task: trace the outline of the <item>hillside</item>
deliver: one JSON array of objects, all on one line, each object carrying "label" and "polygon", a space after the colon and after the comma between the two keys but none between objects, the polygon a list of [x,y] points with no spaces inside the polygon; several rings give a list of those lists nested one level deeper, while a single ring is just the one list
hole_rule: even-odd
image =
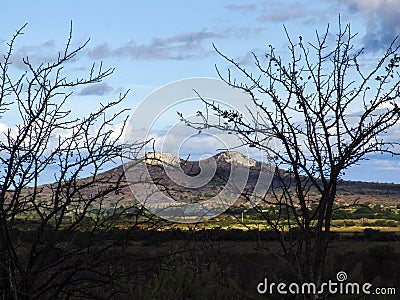
[{"label": "hillside", "polygon": [[[248,158],[237,152],[222,152],[209,159],[215,160],[217,165],[215,174],[207,184],[197,188],[189,188],[183,187],[170,179],[161,164],[171,165],[175,163],[179,164],[183,172],[189,176],[193,177],[199,175],[201,171],[200,164],[205,162],[183,160],[170,154],[149,153],[146,161],[149,173],[153,179],[165,193],[180,201],[200,201],[214,196],[222,190],[230,175],[232,160],[250,170],[244,192],[251,192],[257,182],[262,164],[259,162]],[[338,201],[346,203],[368,203],[386,205],[395,205],[400,204],[400,184],[379,183],[369,182],[340,180],[338,186]],[[124,171],[122,166],[103,173],[108,176],[120,174]],[[124,193],[129,200],[133,199],[130,190],[125,188]],[[279,174],[284,177],[288,176],[286,170],[279,170]],[[278,182],[276,177],[273,178],[273,186],[278,186]],[[237,204],[243,203],[240,200]],[[316,195],[312,191],[311,195]]]},{"label": "hillside", "polygon": [[[188,202],[196,202],[208,199],[221,192],[230,176],[232,160],[237,165],[249,170],[247,181],[243,190],[245,193],[253,191],[259,177],[261,167],[268,168],[269,166],[248,158],[237,152],[222,152],[203,161],[191,161],[183,160],[170,154],[150,153],[146,159],[147,169],[152,179],[163,193],[179,201]],[[400,184],[376,183],[357,181],[348,181],[340,180],[338,186],[338,190],[337,197],[339,202],[348,203],[366,203],[386,205],[396,205],[400,204]],[[93,187],[83,189],[81,193],[89,196],[96,190],[106,189],[109,184],[120,177],[122,178],[123,186],[117,193],[113,193],[105,198],[107,200],[118,200],[120,204],[127,205],[131,205],[135,199],[131,190],[124,179],[124,167],[121,165],[98,175],[102,182]],[[206,165],[215,160],[216,164],[216,172],[205,184],[195,188],[185,187],[179,184],[170,178],[163,166],[163,162],[168,166],[180,166],[183,176],[187,176],[195,178],[200,175],[202,170],[199,165]],[[50,198],[55,185],[48,184],[41,187],[41,195],[45,198]],[[133,189],[139,192],[146,188],[144,185],[136,184]],[[288,172],[279,169],[280,176],[287,178]],[[87,182],[91,178],[82,178],[77,185]],[[273,186],[279,187],[276,175],[273,180]],[[235,205],[243,204],[245,200],[241,199]],[[310,197],[316,197],[316,193],[311,191]],[[28,194],[34,190],[28,188],[25,192]]]}]

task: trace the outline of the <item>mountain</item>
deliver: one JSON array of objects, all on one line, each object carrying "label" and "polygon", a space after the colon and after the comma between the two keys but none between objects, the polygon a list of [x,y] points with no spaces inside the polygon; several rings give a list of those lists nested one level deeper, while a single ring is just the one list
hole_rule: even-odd
[{"label": "mountain", "polygon": [[[185,160],[168,153],[149,152],[143,159],[146,163],[146,169],[152,180],[163,193],[179,201],[188,202],[196,202],[212,198],[222,191],[231,175],[230,186],[243,184],[243,188],[239,190],[245,193],[253,191],[260,176],[268,182],[267,172],[272,170],[270,166],[245,156],[238,152],[230,152],[226,151],[200,161],[193,161]],[[376,183],[356,181],[349,181],[339,180],[337,196],[338,201],[345,203],[368,203],[387,205],[398,205],[400,201],[400,184]],[[122,165],[98,175],[102,182],[93,187],[83,189],[81,193],[89,196],[97,191],[104,189],[113,181],[120,177],[124,183],[127,167]],[[135,199],[130,187],[126,185],[119,190],[107,196],[106,200],[118,200],[120,204],[131,205]],[[55,186],[49,184],[42,187],[42,197],[49,198]],[[132,188],[137,195],[146,191],[147,185],[135,184]],[[280,169],[278,174],[289,181],[289,172]],[[276,175],[272,181],[273,186],[279,187]],[[82,184],[89,181],[90,177],[77,180]],[[140,181],[141,175],[136,173],[133,181]],[[317,197],[317,193],[311,190],[310,198]],[[239,182],[244,175],[248,179],[244,182]],[[244,203],[243,198],[235,203],[239,205]],[[130,162],[134,165],[140,161]]]},{"label": "mountain", "polygon": [[[134,183],[145,177],[147,172],[163,193],[168,196],[176,200],[186,202],[198,202],[203,200],[212,198],[222,192],[225,193],[238,194],[242,191],[246,192],[253,191],[260,175],[266,177],[266,171],[270,171],[271,180],[273,176],[273,168],[265,164],[249,158],[238,152],[222,152],[212,157],[209,157],[199,161],[193,161],[185,160],[167,153],[152,152],[147,154],[144,160],[146,164],[145,170],[138,168],[131,170],[125,166],[124,170],[126,173],[128,181],[133,183],[131,188],[138,194],[146,194],[142,189],[148,189],[148,186]],[[256,189],[260,192],[263,187],[259,185]],[[121,172],[120,168],[116,168],[114,172]]]},{"label": "mountain", "polygon": [[[238,152],[233,152],[225,151],[200,161],[193,161],[185,160],[168,153],[160,153],[156,152],[148,153],[145,159],[148,172],[153,180],[164,193],[180,201],[199,201],[213,197],[222,191],[231,173],[232,163],[239,168],[248,169],[248,177],[244,189],[245,193],[253,191],[260,175],[260,170],[270,167],[264,163],[259,162],[253,159],[249,158]],[[369,203],[387,205],[396,205],[400,203],[400,184],[379,183],[356,181],[351,181],[339,180],[337,196],[339,201],[345,203]],[[211,174],[205,171],[213,160],[216,164],[215,173],[206,184],[195,188],[185,187],[170,178],[170,171],[177,169],[182,171],[181,175],[195,178],[201,176],[202,169],[206,176]],[[124,170],[122,165],[116,168],[106,172],[103,174],[121,174]],[[124,188],[124,193],[129,201],[134,200],[129,188]],[[279,174],[284,178],[288,178],[288,172],[284,170],[279,170]],[[279,186],[276,175],[273,179],[272,184],[277,187]],[[311,190],[310,197],[317,197],[316,193]],[[237,204],[242,204],[244,201],[238,201]],[[140,186],[135,186],[135,188],[140,188]]]}]

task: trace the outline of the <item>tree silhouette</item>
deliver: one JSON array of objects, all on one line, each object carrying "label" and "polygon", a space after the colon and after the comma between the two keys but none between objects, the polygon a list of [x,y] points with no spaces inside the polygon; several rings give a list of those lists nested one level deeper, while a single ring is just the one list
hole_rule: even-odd
[{"label": "tree silhouette", "polygon": [[[236,80],[229,69],[225,77],[217,67],[218,74],[227,84],[248,94],[258,111],[248,111],[253,118],[247,121],[241,111],[227,111],[211,101],[203,99],[207,107],[206,114],[213,114],[219,117],[218,123],[207,123],[207,116],[198,122],[186,120],[188,125],[203,130],[214,128],[236,134],[244,145],[260,149],[275,160],[277,171],[270,195],[264,197],[263,205],[274,209],[273,214],[260,211],[268,223],[279,235],[286,257],[297,265],[301,281],[321,283],[328,246],[332,215],[339,181],[345,170],[367,158],[369,154],[380,153],[395,155],[399,153],[398,142],[385,138],[385,134],[400,121],[400,111],[398,105],[400,83],[398,69],[400,61],[398,39],[394,40],[383,55],[372,68],[365,58],[365,49],[355,49],[356,34],[352,34],[350,25],[342,26],[340,20],[337,34],[331,35],[329,25],[322,35],[316,32],[316,43],[307,43],[301,36],[294,42],[285,28],[289,55],[279,55],[272,45],[263,58],[253,54],[256,72],[252,72],[214,47],[217,52],[237,70],[243,81]],[[276,146],[269,142],[271,137],[275,138]],[[292,233],[289,239],[288,230]]]},{"label": "tree silhouette", "polygon": [[[19,116],[15,126],[11,126],[0,138],[0,299],[58,299],[76,296],[91,298],[96,287],[110,285],[115,278],[110,267],[113,263],[111,252],[117,260],[118,255],[113,250],[120,239],[111,234],[112,229],[124,212],[132,211],[132,204],[123,203],[124,195],[117,192],[125,185],[122,172],[100,173],[120,156],[123,151],[138,151],[142,143],[122,144],[120,140],[124,126],[118,129],[114,126],[121,118],[124,125],[125,111],[117,108],[127,94],[122,94],[118,100],[107,102],[84,118],[75,118],[66,106],[73,91],[77,88],[100,82],[113,73],[113,69],[103,70],[101,63],[97,68],[94,63],[86,78],[69,79],[64,68],[82,51],[86,44],[71,50],[72,28],[65,48],[54,62],[34,66],[26,56],[23,61],[27,71],[14,80],[15,71],[12,67],[14,45],[25,26],[15,33],[0,64],[0,117],[4,117],[9,110],[17,111]],[[40,185],[39,178],[43,173],[54,172],[53,184]],[[97,232],[110,232],[110,239],[106,241],[97,237]]]}]

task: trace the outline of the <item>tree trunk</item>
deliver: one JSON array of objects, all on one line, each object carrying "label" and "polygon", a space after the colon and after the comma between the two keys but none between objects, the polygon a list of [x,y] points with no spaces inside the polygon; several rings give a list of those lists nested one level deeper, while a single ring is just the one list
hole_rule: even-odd
[{"label": "tree trunk", "polygon": [[12,299],[17,299],[16,294],[15,288],[12,283],[13,281],[13,270],[9,253],[7,245],[9,240],[8,236],[7,231],[4,223],[7,221],[2,220],[0,227],[0,284],[1,300]]}]

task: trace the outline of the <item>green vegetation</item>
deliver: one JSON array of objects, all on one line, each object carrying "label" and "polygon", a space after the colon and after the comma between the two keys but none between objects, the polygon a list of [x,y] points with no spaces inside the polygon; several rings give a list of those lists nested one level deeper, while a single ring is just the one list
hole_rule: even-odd
[{"label": "green vegetation", "polygon": [[[334,209],[332,224],[333,226],[333,231],[338,232],[342,230],[347,232],[349,228],[355,231],[362,231],[366,228],[371,227],[379,227],[380,229],[400,232],[400,209],[398,205],[390,206],[384,206],[376,204],[352,205],[337,204]],[[232,228],[245,230],[250,229],[272,229],[265,224],[264,219],[265,216],[272,218],[279,212],[272,208],[264,209],[260,212],[242,207],[235,207],[213,220],[211,220],[204,225],[205,228],[212,228],[217,227],[225,229],[232,229]],[[289,230],[288,223],[295,224],[293,214],[289,211],[283,213],[288,215],[289,219],[281,222],[279,224]],[[243,214],[243,223],[242,220],[242,212]]]}]

